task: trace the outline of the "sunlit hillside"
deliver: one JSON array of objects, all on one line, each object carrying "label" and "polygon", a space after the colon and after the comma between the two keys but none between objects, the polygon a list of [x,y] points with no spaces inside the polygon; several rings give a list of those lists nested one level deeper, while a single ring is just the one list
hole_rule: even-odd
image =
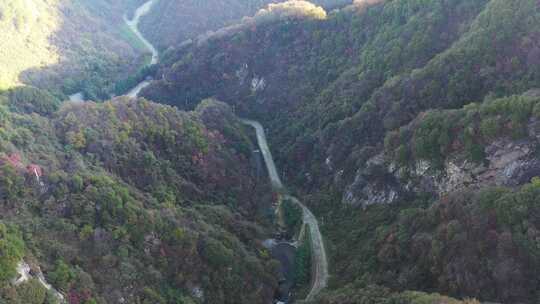
[{"label": "sunlit hillside", "polygon": [[141,49],[123,21],[122,16],[131,13],[136,6],[142,2],[137,0],[123,0],[110,3],[104,0],[53,0],[49,1],[33,0],[8,0],[0,2],[0,26],[1,30],[0,35],[0,87],[7,88],[19,84],[28,84],[60,93],[69,94],[83,90],[88,99],[106,99],[114,90],[115,83],[136,69],[144,59],[145,50]]},{"label": "sunlit hillside", "polygon": [[326,13],[324,9],[313,4],[307,1],[286,1],[286,2],[274,4],[270,4],[268,8],[260,10],[256,15],[256,18],[260,18],[269,17],[270,19],[279,18],[288,18],[294,16],[304,16],[309,17],[315,19],[326,19]]},{"label": "sunlit hillside", "polygon": [[58,10],[57,8],[58,0],[43,1],[39,0],[4,0],[0,2],[0,33],[0,88],[4,88],[20,83],[19,76],[21,72],[30,68],[37,68],[57,63],[59,59],[58,51],[50,42],[51,37],[59,26]]},{"label": "sunlit hillside", "polygon": [[[315,9],[310,12],[321,15],[321,11],[316,12],[317,8],[308,4],[304,1],[264,0],[207,0],[203,1],[197,0],[161,0],[156,3],[156,7],[147,17],[143,18],[142,30],[157,47],[162,49],[179,44],[188,39],[192,39],[209,31],[217,31],[223,27],[234,26],[244,17],[254,15],[261,10],[267,13],[270,10],[282,10],[286,7],[293,9],[306,11],[310,9]],[[318,6],[335,7],[352,3],[352,0],[313,0],[308,1]],[[289,2],[284,6],[278,4],[283,2]],[[268,7],[269,3],[274,6]]]}]

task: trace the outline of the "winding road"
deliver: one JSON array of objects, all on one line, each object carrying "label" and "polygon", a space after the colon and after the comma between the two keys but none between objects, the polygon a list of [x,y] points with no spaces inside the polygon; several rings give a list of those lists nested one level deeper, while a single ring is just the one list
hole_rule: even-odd
[{"label": "winding road", "polygon": [[[328,278],[328,264],[324,242],[319,227],[317,219],[309,209],[295,197],[286,194],[283,199],[288,199],[300,206],[303,212],[303,223],[308,226],[312,242],[312,256],[313,260],[312,281],[312,287],[306,299],[308,301],[313,300],[318,293],[327,286]],[[251,120],[243,119],[243,123],[252,127],[256,130],[257,140],[259,148],[262,152],[265,164],[268,170],[270,180],[275,190],[284,191],[285,188],[279,177],[271,152],[269,148],[263,126],[259,122]]]},{"label": "winding road", "polygon": [[[311,211],[295,197],[285,194],[282,198],[290,200],[302,208],[303,214],[303,224],[308,227],[312,242],[312,259],[313,263],[312,276],[312,286],[310,291],[306,298],[307,301],[311,300],[323,289],[327,286],[328,276],[328,264],[324,244],[317,220]],[[285,188],[280,178],[267,142],[263,126],[259,122],[251,120],[242,120],[243,123],[251,126],[256,130],[257,140],[259,147],[262,152],[265,164],[267,168],[272,185],[275,190],[281,192],[285,192]],[[156,0],[149,0],[142,5],[135,11],[134,18],[130,20],[124,15],[124,21],[145,46],[152,54],[151,65],[158,63],[159,58],[159,54],[156,48],[143,36],[138,27],[141,17],[149,13]],[[144,80],[126,94],[126,95],[135,99],[142,89],[150,84],[151,80]],[[85,98],[81,91],[69,97],[73,101],[81,101]],[[44,286],[50,288],[50,285],[44,283]]]},{"label": "winding road", "polygon": [[[306,300],[312,300],[320,291],[326,287],[328,279],[328,264],[324,244],[317,220],[311,211],[295,197],[288,195],[284,195],[283,199],[288,199],[300,206],[303,211],[303,223],[309,227],[309,232],[311,236],[312,244],[313,269],[312,272],[312,286]],[[256,131],[258,145],[262,152],[265,164],[267,168],[272,185],[275,190],[282,192],[286,190],[279,176],[272,155],[268,146],[263,126],[259,122],[250,120],[242,120],[242,122],[253,127]],[[129,27],[152,54],[152,59],[150,64],[156,64],[159,59],[159,54],[156,48],[143,36],[138,27],[141,17],[149,13],[156,0],[149,0],[137,9],[132,20],[128,20],[124,15],[124,20]],[[150,80],[145,80],[129,91],[126,95],[135,99],[142,89],[150,84]]]},{"label": "winding road", "polygon": [[[149,0],[136,9],[133,19],[129,20],[125,14],[123,17],[124,21],[130,29],[143,44],[152,54],[150,65],[158,64],[159,59],[159,53],[157,49],[145,38],[139,30],[138,26],[142,17],[149,13],[152,7],[157,0]],[[132,98],[136,98],[142,89],[151,84],[151,80],[145,80],[139,83],[125,94],[126,95]],[[85,97],[83,92],[78,92],[74,94],[69,96],[69,100],[73,102],[84,102]]]},{"label": "winding road", "polygon": [[152,54],[150,65],[158,64],[159,54],[157,50],[142,34],[139,30],[138,27],[141,18],[150,12],[152,7],[156,1],[154,0],[150,0],[145,3],[136,9],[133,20],[129,20],[125,14],[123,18],[125,22],[133,32],[140,40],[145,46]]},{"label": "winding road", "polygon": [[[150,65],[157,64],[159,59],[159,53],[157,49],[145,38],[139,30],[138,27],[141,18],[149,13],[156,0],[149,0],[138,8],[135,12],[133,20],[129,20],[125,14],[124,17],[124,21],[130,29],[138,38],[152,54]],[[137,97],[141,90],[151,84],[151,80],[144,80],[135,87],[129,91],[126,95],[133,98]]]}]

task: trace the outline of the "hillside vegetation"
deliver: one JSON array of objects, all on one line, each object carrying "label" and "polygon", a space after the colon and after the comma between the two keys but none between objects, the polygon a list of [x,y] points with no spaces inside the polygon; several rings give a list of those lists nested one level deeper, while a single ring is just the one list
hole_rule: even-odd
[{"label": "hillside vegetation", "polygon": [[[262,244],[273,232],[272,204],[276,198],[269,183],[258,175],[252,137],[235,115],[262,122],[278,166],[291,194],[300,198],[316,214],[328,253],[330,277],[327,287],[311,303],[334,304],[477,304],[481,302],[536,304],[540,299],[540,94],[540,4],[535,0],[393,0],[315,1],[217,0],[199,1],[159,0],[143,22],[143,33],[163,51],[159,65],[146,69],[159,77],[141,92],[144,98],[121,97],[101,103],[62,102],[66,94],[82,90],[89,99],[107,99],[114,91],[122,91],[144,77],[138,71],[146,56],[124,26],[121,18],[143,2],[138,0],[8,0],[0,3],[0,236],[0,303],[57,304],[57,296],[40,281],[44,279],[71,304],[135,303],[139,304],[272,303],[279,284],[279,266]],[[309,238],[296,253],[294,274],[298,289],[309,282],[310,257]],[[283,212],[291,236],[299,229],[301,212],[285,201]],[[29,267],[29,278],[17,276]]]},{"label": "hillside vegetation", "polygon": [[49,37],[60,27],[60,22],[58,13],[54,8],[58,3],[54,1],[49,3],[45,3],[41,1],[24,1],[10,0],[0,2],[0,24],[2,31],[0,34],[0,65],[2,68],[0,79],[0,88],[6,88],[12,85],[20,82],[19,77],[20,73],[30,68],[38,68],[57,63],[59,60],[59,56],[56,50],[50,46]]},{"label": "hillside vegetation", "polygon": [[16,266],[24,259],[36,274],[41,269],[50,283],[67,297],[68,303],[245,303],[269,303],[277,286],[277,267],[259,241],[269,232],[263,224],[269,222],[265,215],[271,199],[268,184],[256,181],[250,168],[251,144],[243,128],[226,105],[213,100],[207,100],[194,112],[186,112],[140,99],[121,98],[103,103],[61,103],[53,96],[37,89],[22,87],[0,94],[0,277],[0,303],[56,303],[35,278],[14,286]]},{"label": "hillside vegetation", "polygon": [[[200,35],[205,35],[209,32],[218,31],[224,27],[237,25],[245,17],[249,17],[266,8],[267,4],[287,2],[283,0],[208,0],[204,1],[190,0],[161,0],[156,3],[152,12],[144,18],[141,26],[142,31],[149,40],[160,49],[165,49],[176,46],[187,40],[196,38]],[[351,3],[353,0],[315,0],[308,2],[329,7],[338,7]],[[304,1],[295,1],[299,3]]]},{"label": "hillside vegetation", "polygon": [[296,15],[249,27],[233,27],[200,43],[170,51],[159,73],[164,77],[142,92],[147,98],[186,109],[193,109],[202,98],[214,96],[232,105],[242,116],[260,120],[269,129],[272,148],[289,181],[324,221],[323,233],[327,238],[333,276],[328,291],[319,298],[324,303],[342,303],[343,294],[374,299],[380,295],[405,301],[410,295],[399,294],[404,290],[417,290],[505,303],[537,303],[540,283],[533,274],[539,272],[537,232],[540,228],[534,202],[540,167],[538,160],[538,93],[535,89],[540,81],[539,59],[540,9],[536,1],[393,0],[389,1],[356,1],[354,5],[340,11],[326,12],[325,19]]},{"label": "hillside vegetation", "polygon": [[143,61],[143,50],[138,49],[136,43],[123,28],[122,15],[128,13],[135,8],[137,4],[143,2],[138,0],[108,1],[69,0],[37,1],[8,0],[0,2],[0,25],[2,29],[0,36],[0,90],[23,84],[29,84],[61,94],[71,94],[78,91],[83,91],[88,99],[105,99],[113,92],[115,83],[137,68]]}]

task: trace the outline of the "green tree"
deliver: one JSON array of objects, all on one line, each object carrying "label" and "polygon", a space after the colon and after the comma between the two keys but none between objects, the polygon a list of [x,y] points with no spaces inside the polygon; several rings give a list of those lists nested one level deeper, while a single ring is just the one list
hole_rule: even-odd
[{"label": "green tree", "polygon": [[47,295],[47,289],[36,279],[31,279],[26,282],[18,286],[17,287],[17,292],[21,303],[30,304],[43,304],[46,299]]},{"label": "green tree", "polygon": [[19,232],[12,227],[9,227],[4,224],[0,222],[0,282],[8,280],[14,278],[16,274],[16,268],[18,264],[22,259],[24,255],[24,244]]},{"label": "green tree", "polygon": [[311,278],[311,259],[312,261],[311,252],[311,239],[308,226],[306,226],[306,232],[302,243],[297,250],[295,256],[294,262],[295,268],[294,277],[294,281],[297,286],[302,286],[308,284]]},{"label": "green tree", "polygon": [[285,223],[289,232],[293,233],[299,229],[302,222],[302,209],[292,201],[288,199],[284,199],[281,206]]},{"label": "green tree", "polygon": [[54,285],[58,287],[63,290],[68,290],[70,285],[75,279],[75,273],[68,264],[67,264],[62,260],[58,260],[54,271],[49,274],[49,277]]}]

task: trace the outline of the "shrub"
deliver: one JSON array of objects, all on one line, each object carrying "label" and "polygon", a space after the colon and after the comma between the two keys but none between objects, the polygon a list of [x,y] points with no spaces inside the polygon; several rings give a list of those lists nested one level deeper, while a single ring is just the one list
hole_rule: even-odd
[{"label": "shrub", "polygon": [[482,120],[480,128],[483,136],[488,139],[493,139],[499,136],[501,131],[502,127],[501,121],[496,117],[490,117]]},{"label": "shrub", "polygon": [[285,224],[289,233],[293,233],[297,231],[300,227],[302,223],[302,209],[292,201],[288,199],[284,199],[281,206],[283,212],[283,216]]},{"label": "shrub", "polygon": [[11,165],[5,164],[4,165],[0,164],[0,202],[14,202],[17,197],[20,197],[23,191],[24,179]]},{"label": "shrub", "polygon": [[68,290],[71,284],[75,278],[75,273],[68,264],[67,264],[62,260],[58,260],[54,271],[49,274],[49,277],[54,285],[63,290]]},{"label": "shrub", "polygon": [[46,91],[32,87],[20,87],[12,89],[8,92],[9,98],[9,107],[11,111],[15,112],[28,114],[35,113],[46,116],[51,114],[58,110],[61,103],[61,101]]},{"label": "shrub", "polygon": [[47,289],[36,279],[31,279],[26,282],[22,284],[17,287],[17,291],[20,303],[31,304],[43,304],[46,299],[47,295]]},{"label": "shrub", "polygon": [[309,226],[306,226],[306,232],[302,243],[296,251],[295,255],[294,264],[295,262],[294,282],[296,286],[301,286],[305,285],[309,283],[311,278],[311,239],[309,231]]},{"label": "shrub", "polygon": [[0,222],[0,283],[7,280],[14,278],[16,274],[16,269],[18,264],[22,259],[24,255],[24,244],[22,239],[18,231],[14,228],[10,226],[9,227]]},{"label": "shrub", "polygon": [[219,241],[212,238],[206,239],[205,245],[203,249],[203,254],[204,256],[211,266],[218,268],[224,267],[231,264],[233,257],[233,251],[226,247]]}]

